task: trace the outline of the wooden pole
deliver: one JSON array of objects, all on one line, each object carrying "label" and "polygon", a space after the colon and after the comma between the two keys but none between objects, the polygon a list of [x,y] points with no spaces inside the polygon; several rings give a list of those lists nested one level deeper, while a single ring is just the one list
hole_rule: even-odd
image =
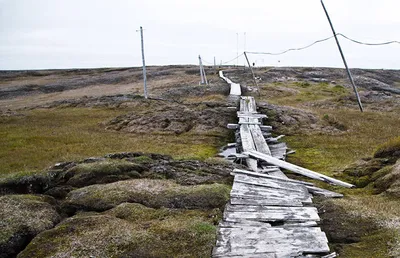
[{"label": "wooden pole", "polygon": [[142,26],[141,28],[140,26],[141,40],[141,45],[142,55],[143,71],[144,89],[144,95],[146,99],[148,98],[147,87],[146,67],[145,62],[144,48],[143,31]]},{"label": "wooden pole", "polygon": [[260,97],[260,90],[257,82],[255,78],[255,75],[248,59],[246,52],[244,52],[244,55],[247,62],[250,68],[253,78],[254,84],[255,84],[257,88],[258,94]]},{"label": "wooden pole", "polygon": [[201,57],[200,55],[198,56],[199,60],[199,65],[201,80],[201,84],[202,86],[205,82],[204,81],[203,71],[202,66]]},{"label": "wooden pole", "polygon": [[353,88],[358,104],[359,107],[361,112],[363,112],[363,107],[358,93],[357,88],[354,81],[351,73],[349,69],[343,52],[336,33],[329,15],[327,10],[323,2],[323,0],[321,0],[321,3],[328,20],[329,23],[335,38],[338,48],[340,53],[347,72],[349,78]]}]

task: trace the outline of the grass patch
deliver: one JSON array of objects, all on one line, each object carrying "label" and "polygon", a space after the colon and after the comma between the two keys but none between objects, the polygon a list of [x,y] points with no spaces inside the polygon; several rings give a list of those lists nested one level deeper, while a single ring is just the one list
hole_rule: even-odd
[{"label": "grass patch", "polygon": [[388,141],[383,144],[378,146],[376,151],[375,152],[374,157],[380,158],[381,157],[400,157],[400,136],[393,138],[388,140]]},{"label": "grass patch", "polygon": [[323,82],[321,83],[299,82],[287,82],[285,83],[271,83],[265,84],[260,86],[262,95],[261,99],[268,102],[272,104],[298,106],[296,105],[307,103],[324,100],[333,100],[341,96],[349,95],[350,90],[340,85],[335,85]]},{"label": "grass patch", "polygon": [[362,158],[371,156],[379,145],[391,138],[398,133],[398,125],[400,122],[400,116],[394,113],[368,112],[361,113],[357,110],[343,109],[337,110],[316,110],[320,117],[328,116],[334,118],[334,123],[340,124],[348,130],[339,134],[330,134],[326,133],[322,134],[318,132],[314,133],[312,132],[308,135],[297,135],[285,137],[285,140],[291,148],[297,150],[296,154],[289,156],[289,161],[291,161],[317,171],[323,172],[332,176],[335,172],[340,171],[350,164]]},{"label": "grass patch", "polygon": [[168,180],[134,179],[136,180],[130,180],[101,185],[93,185],[75,190],[69,193],[65,204],[67,208],[99,211],[103,211],[115,207],[123,202],[138,203],[154,208],[166,207],[171,208],[200,209],[207,209],[222,208],[229,199],[230,188],[226,185],[220,184],[216,184],[189,186],[182,186]]},{"label": "grass patch", "polygon": [[135,134],[111,131],[107,131],[99,124],[104,121],[127,112],[126,110],[121,110],[86,108],[66,108],[64,109],[49,109],[26,111],[23,116],[7,117],[0,117],[0,176],[19,171],[34,171],[41,170],[58,162],[81,159],[90,156],[102,156],[107,153],[114,152],[147,152],[171,155],[175,158],[190,158],[205,159],[215,155],[225,139],[222,135],[195,135],[188,133],[179,135],[167,134]]}]

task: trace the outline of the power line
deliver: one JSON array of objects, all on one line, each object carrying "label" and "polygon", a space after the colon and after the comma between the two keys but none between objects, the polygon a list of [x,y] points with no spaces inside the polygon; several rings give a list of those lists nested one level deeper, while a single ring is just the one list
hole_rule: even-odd
[{"label": "power line", "polygon": [[367,43],[355,40],[348,37],[340,33],[339,33],[336,35],[341,36],[346,39],[355,43],[364,45],[373,46],[377,46],[393,44],[400,44],[400,42],[398,41],[391,41],[380,43]]},{"label": "power line", "polygon": [[243,53],[230,60],[226,62],[225,62],[221,64],[226,64],[236,60],[245,54]]},{"label": "power line", "polygon": [[[317,44],[331,39],[335,37],[336,36],[333,36],[319,40],[316,41],[304,47],[298,48],[294,48],[288,49],[284,51],[275,53],[267,52],[254,52],[246,51],[246,53],[253,54],[273,55],[281,55],[287,53],[291,51],[298,51],[306,49],[311,47]],[[370,46],[377,46],[393,44],[400,44],[400,42],[398,41],[391,41],[379,43],[367,43],[355,40],[348,37],[343,34],[339,33],[335,34],[355,43]]]},{"label": "power line", "polygon": [[248,53],[253,54],[257,54],[274,55],[281,55],[291,51],[297,51],[306,49],[316,44],[332,39],[335,36],[332,36],[327,38],[319,40],[318,40],[304,47],[298,48],[293,48],[286,50],[282,52],[275,53],[267,52],[253,52],[245,51]]}]

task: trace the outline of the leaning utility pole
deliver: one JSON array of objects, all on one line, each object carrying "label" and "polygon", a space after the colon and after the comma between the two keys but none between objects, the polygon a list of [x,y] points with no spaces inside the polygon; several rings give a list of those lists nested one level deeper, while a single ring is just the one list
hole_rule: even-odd
[{"label": "leaning utility pole", "polygon": [[363,107],[358,93],[357,88],[354,81],[351,73],[349,69],[344,55],[342,50],[334,28],[330,18],[327,10],[323,2],[323,0],[321,0],[321,3],[326,15],[331,28],[335,38],[337,45],[343,61],[349,78],[356,96],[359,107],[362,113],[363,111]]},{"label": "leaning utility pole", "polygon": [[146,99],[148,98],[147,87],[146,69],[145,61],[144,48],[143,34],[143,30],[142,27],[140,27],[141,41],[142,58],[143,68],[143,72],[144,88],[144,95]]},{"label": "leaning utility pole", "polygon": [[199,64],[200,70],[201,80],[200,84],[202,85],[204,84],[208,85],[208,84],[204,68],[202,62],[200,54],[199,56]]},{"label": "leaning utility pole", "polygon": [[261,96],[259,86],[255,77],[254,71],[253,70],[248,59],[246,52],[244,52],[244,55],[247,62],[251,71],[253,77],[253,81],[256,87],[257,87],[258,95]]}]

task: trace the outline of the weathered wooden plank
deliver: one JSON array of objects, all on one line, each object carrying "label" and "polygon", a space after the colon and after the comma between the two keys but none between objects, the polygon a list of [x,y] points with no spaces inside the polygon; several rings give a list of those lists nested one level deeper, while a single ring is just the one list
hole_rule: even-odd
[{"label": "weathered wooden plank", "polygon": [[289,257],[301,255],[303,253],[328,253],[329,249],[326,236],[319,228],[312,227],[296,228],[275,228],[246,228],[242,229],[238,228],[224,228],[220,229],[214,254],[222,255],[224,254],[235,255],[248,255],[260,253],[276,253],[276,257]]},{"label": "weathered wooden plank", "polygon": [[239,125],[237,124],[227,124],[227,128],[230,129],[234,129],[234,130],[239,128]]},{"label": "weathered wooden plank", "polygon": [[260,159],[265,161],[269,163],[302,175],[329,183],[342,186],[344,187],[351,188],[355,187],[354,185],[335,179],[324,175],[304,168],[278,159],[264,154],[256,151],[248,151],[250,152],[245,152],[242,154],[246,154],[252,157]]},{"label": "weathered wooden plank", "polygon": [[[240,134],[242,142],[242,147],[244,151],[248,151],[255,150],[255,147],[252,136],[250,132],[249,127],[248,125],[241,125],[240,128]],[[254,171],[257,171],[257,160],[249,158],[245,160],[249,168]]]},{"label": "weathered wooden plank", "polygon": [[261,125],[260,128],[263,132],[264,131],[268,132],[272,130],[272,126],[269,126]]},{"label": "weathered wooden plank", "polygon": [[266,118],[268,117],[264,114],[260,114],[255,112],[244,112],[238,111],[237,114],[238,118],[250,118],[261,119]]},{"label": "weathered wooden plank", "polygon": [[282,189],[290,191],[301,192],[308,192],[307,188],[302,184],[295,183],[288,181],[283,181],[275,180],[267,178],[258,178],[240,174],[236,174],[234,180],[236,182],[240,183],[253,185],[257,186],[270,188],[277,189]]},{"label": "weathered wooden plank", "polygon": [[254,221],[244,220],[240,220],[242,221],[234,222],[223,221],[219,223],[219,228],[237,228],[254,227],[271,227],[271,224],[264,222]]},{"label": "weathered wooden plank", "polygon": [[239,220],[248,220],[269,222],[278,221],[294,221],[298,222],[311,221],[320,221],[316,207],[287,207],[265,206],[234,205],[227,205],[225,209],[224,216],[224,220],[233,222]]},{"label": "weathered wooden plank", "polygon": [[230,174],[242,174],[254,177],[266,178],[274,180],[291,182],[305,185],[313,186],[313,184],[308,182],[305,182],[297,180],[285,178],[282,178],[264,174],[259,173],[246,170],[238,169],[234,169],[232,173]]},{"label": "weathered wooden plank", "polygon": [[311,198],[311,195],[307,192],[309,191],[301,191],[299,192],[283,189],[270,188],[257,186],[255,185],[251,185],[240,183],[235,181],[233,184],[232,191],[231,189],[231,194],[242,195],[247,195],[273,197],[282,197],[286,196],[286,198],[296,198],[304,200],[307,200]]},{"label": "weathered wooden plank", "polygon": [[287,221],[281,226],[285,228],[302,227],[314,227],[318,226],[318,223],[315,221],[298,222],[293,222]]},{"label": "weathered wooden plank", "polygon": [[267,144],[266,143],[259,126],[255,125],[249,125],[249,129],[254,142],[255,148],[258,151],[265,154],[270,155],[271,155],[271,152]]},{"label": "weathered wooden plank", "polygon": [[304,206],[302,200],[296,199],[287,199],[270,197],[266,198],[261,198],[258,196],[253,197],[249,196],[239,196],[231,195],[230,203],[236,205],[258,205],[277,206],[296,207],[300,207]]},{"label": "weathered wooden plank", "polygon": [[240,84],[236,83],[233,83],[233,82],[229,85],[231,86],[230,91],[230,95],[240,96],[241,94],[241,88]]},{"label": "weathered wooden plank", "polygon": [[316,187],[312,186],[306,186],[306,187],[310,193],[312,193],[314,195],[318,195],[331,198],[342,198],[343,196],[343,194],[338,193],[331,191]]},{"label": "weathered wooden plank", "polygon": [[312,198],[310,197],[303,197],[303,198],[299,196],[286,196],[285,198],[284,194],[280,193],[273,193],[269,195],[271,196],[265,195],[261,196],[260,193],[252,194],[248,192],[231,191],[231,197],[242,198],[242,199],[265,200],[262,205],[279,206],[293,206],[292,203],[295,203],[300,202],[304,204],[311,204],[312,202]]}]

